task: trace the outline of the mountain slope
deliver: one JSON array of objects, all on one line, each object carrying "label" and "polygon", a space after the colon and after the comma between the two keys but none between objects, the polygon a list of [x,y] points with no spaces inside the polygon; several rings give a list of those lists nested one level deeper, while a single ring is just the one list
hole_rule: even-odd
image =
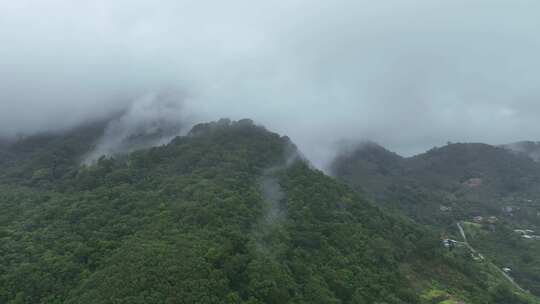
[{"label": "mountain slope", "polygon": [[[296,154],[296,149],[289,139],[267,131],[248,120],[233,122],[222,120],[218,122],[196,125],[187,136],[175,138],[169,145],[138,151],[122,157],[102,158],[94,165],[80,166],[74,162],[68,164],[63,174],[48,176],[38,182],[32,176],[48,162],[27,161],[23,156],[3,174],[0,189],[0,206],[3,212],[0,218],[0,303],[11,303],[433,303],[437,301],[479,303],[528,303],[525,296],[513,291],[488,268],[466,259],[462,250],[446,251],[433,233],[403,218],[386,214],[343,184],[312,168]],[[29,159],[41,159],[39,146],[29,154]],[[69,138],[60,136],[54,140],[61,143]]]},{"label": "mountain slope", "polygon": [[[356,189],[376,198],[381,206],[407,215],[420,223],[429,225],[444,235],[461,238],[456,228],[456,223],[463,221],[466,232],[470,234],[470,242],[499,267],[511,269],[512,275],[517,281],[536,295],[540,295],[540,242],[528,241],[514,231],[523,229],[540,230],[540,166],[527,156],[510,152],[503,148],[482,144],[450,144],[410,158],[397,158],[391,162],[393,170],[389,170],[382,174],[375,174],[366,168],[368,163],[378,167],[381,162],[387,162],[388,151],[381,157],[381,153],[374,153],[362,147],[356,149],[361,151],[348,152],[335,159],[333,166],[335,176],[343,180]],[[373,181],[379,181],[377,186],[372,186]],[[369,157],[364,156],[369,152]]]}]

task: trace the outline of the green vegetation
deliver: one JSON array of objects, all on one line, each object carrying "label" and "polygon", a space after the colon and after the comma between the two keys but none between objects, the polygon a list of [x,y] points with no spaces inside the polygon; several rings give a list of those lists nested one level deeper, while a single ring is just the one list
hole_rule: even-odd
[{"label": "green vegetation", "polygon": [[[80,161],[104,129],[98,127],[47,137],[37,145],[35,137],[2,146],[3,168],[0,178],[0,303],[363,303],[431,303],[435,300],[485,304],[517,299],[530,303],[495,276],[486,265],[479,264],[467,258],[467,253],[459,250],[449,252],[442,247],[437,235],[405,218],[385,213],[344,184],[313,169],[296,155],[296,149],[289,139],[267,131],[248,120],[234,122],[222,121],[195,126],[187,136],[174,139],[170,144],[114,158],[102,158],[92,166],[79,166]],[[431,296],[436,287],[445,298]]]},{"label": "green vegetation", "polygon": [[[403,158],[375,144],[361,145],[356,150],[340,155],[333,164],[334,174],[355,189],[375,199],[380,206],[396,213],[405,214],[419,223],[427,225],[442,236],[462,240],[456,226],[457,221],[462,222],[467,234],[469,243],[500,269],[508,267],[512,269],[510,275],[525,289],[540,297],[540,240],[527,240],[513,230],[517,229],[529,229],[540,232],[540,189],[538,185],[540,178],[540,164],[525,155],[512,152],[502,148],[481,144],[450,144],[441,148],[435,148],[423,154],[408,158]],[[497,294],[501,295],[505,292],[498,290]]]}]

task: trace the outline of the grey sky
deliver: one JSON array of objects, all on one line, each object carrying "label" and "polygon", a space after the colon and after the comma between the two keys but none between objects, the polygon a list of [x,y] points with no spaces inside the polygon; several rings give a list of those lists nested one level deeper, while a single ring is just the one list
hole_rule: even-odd
[{"label": "grey sky", "polygon": [[0,133],[32,132],[65,127],[121,109],[144,96],[175,90],[186,114],[178,115],[196,120],[249,117],[273,130],[289,135],[316,164],[322,164],[331,154],[337,140],[369,138],[403,154],[410,154],[450,141],[476,141],[502,143],[524,139],[540,140],[540,1],[463,0],[371,1],[356,0],[216,1],[58,0],[0,0]]}]

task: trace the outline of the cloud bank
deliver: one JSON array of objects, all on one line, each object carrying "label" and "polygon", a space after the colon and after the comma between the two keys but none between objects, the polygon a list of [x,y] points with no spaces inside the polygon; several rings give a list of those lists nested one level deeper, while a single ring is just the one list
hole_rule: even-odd
[{"label": "cloud bank", "polygon": [[288,135],[315,164],[322,165],[331,155],[338,140],[371,139],[403,154],[410,154],[450,141],[476,141],[502,143],[524,139],[538,140],[540,127],[540,22],[538,1],[460,0],[429,1],[299,0],[278,1],[216,0],[112,1],[21,0],[0,1],[0,134],[8,135],[66,128],[83,121],[120,111],[148,96],[174,91],[184,113],[173,111],[165,115],[210,120],[226,117],[234,119],[249,117],[273,130]]}]

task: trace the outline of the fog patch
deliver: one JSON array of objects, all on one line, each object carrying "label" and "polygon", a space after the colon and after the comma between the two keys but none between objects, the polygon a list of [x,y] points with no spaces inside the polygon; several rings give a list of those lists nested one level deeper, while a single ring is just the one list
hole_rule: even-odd
[{"label": "fog patch", "polygon": [[286,196],[279,182],[278,176],[274,173],[265,173],[261,178],[259,185],[263,200],[262,209],[262,216],[254,227],[252,234],[257,252],[271,258],[277,255],[278,246],[281,241],[284,232],[281,229],[287,216],[286,205]]},{"label": "fog patch", "polygon": [[90,152],[85,158],[84,163],[89,165],[93,163],[103,156],[110,156],[128,153],[137,150],[165,144],[177,136],[184,134],[191,125],[190,120],[183,109],[181,101],[175,96],[163,93],[159,94],[148,94],[134,101],[132,104],[125,112],[109,122],[104,134],[97,143],[95,149]]},{"label": "fog patch", "polygon": [[279,247],[278,244],[283,241],[284,232],[282,228],[287,218],[287,196],[280,183],[280,175],[297,162],[308,162],[291,140],[288,140],[285,149],[282,163],[264,170],[259,181],[259,188],[263,201],[262,211],[263,213],[261,218],[255,226],[253,233],[256,249],[261,253],[271,258],[278,254]]},{"label": "fog patch", "polygon": [[524,141],[520,141],[522,142],[517,142],[509,144],[502,145],[502,147],[508,150],[518,154],[524,155],[532,159],[537,162],[540,162],[540,142]]},{"label": "fog patch", "polygon": [[264,224],[271,226],[275,224],[279,224],[280,221],[285,218],[286,212],[284,207],[283,209],[282,203],[285,198],[285,194],[280,185],[277,177],[270,175],[266,175],[263,179],[261,183],[261,189],[265,203]]}]

